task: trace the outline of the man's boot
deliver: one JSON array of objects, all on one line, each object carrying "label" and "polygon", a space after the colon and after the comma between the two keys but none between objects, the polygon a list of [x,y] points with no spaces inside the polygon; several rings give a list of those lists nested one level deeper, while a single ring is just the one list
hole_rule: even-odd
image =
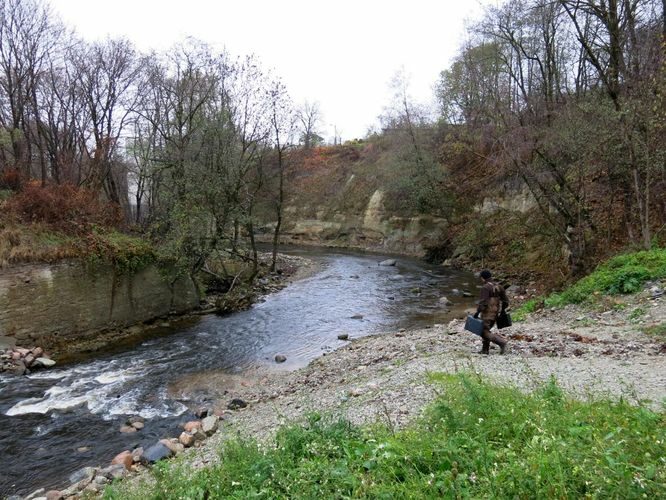
[{"label": "man's boot", "polygon": [[500,354],[502,355],[507,353],[508,347],[507,348],[508,341],[505,341],[504,343],[500,345]]},{"label": "man's boot", "polygon": [[483,340],[482,348],[479,354],[489,355],[490,341]]}]

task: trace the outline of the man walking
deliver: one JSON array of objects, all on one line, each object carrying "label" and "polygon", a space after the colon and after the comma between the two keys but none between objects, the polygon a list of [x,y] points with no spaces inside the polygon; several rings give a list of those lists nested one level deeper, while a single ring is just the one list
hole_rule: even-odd
[{"label": "man walking", "polygon": [[482,337],[483,343],[481,354],[489,354],[490,342],[497,344],[500,348],[500,354],[505,354],[507,347],[507,339],[500,334],[491,332],[499,314],[507,308],[509,304],[504,287],[491,281],[492,275],[487,269],[480,272],[480,277],[483,283],[480,294],[480,299],[475,317],[481,316],[484,325]]}]

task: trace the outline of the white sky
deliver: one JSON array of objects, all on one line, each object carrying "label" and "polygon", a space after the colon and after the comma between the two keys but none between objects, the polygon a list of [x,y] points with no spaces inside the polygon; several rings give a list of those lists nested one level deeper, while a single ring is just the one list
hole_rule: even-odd
[{"label": "white sky", "polygon": [[324,120],[323,136],[332,138],[334,125],[344,140],[363,136],[390,100],[389,83],[393,75],[403,67],[411,79],[410,92],[420,102],[430,101],[439,72],[447,68],[463,39],[465,20],[477,19],[488,0],[340,0],[325,3],[314,0],[185,0],[115,0],[111,2],[84,0],[50,0],[50,4],[63,21],[88,40],[121,36],[132,40],[140,50],[166,50],[189,35],[220,48],[226,47],[232,55],[257,54],[266,69],[272,69],[282,77],[295,103],[319,101]]}]

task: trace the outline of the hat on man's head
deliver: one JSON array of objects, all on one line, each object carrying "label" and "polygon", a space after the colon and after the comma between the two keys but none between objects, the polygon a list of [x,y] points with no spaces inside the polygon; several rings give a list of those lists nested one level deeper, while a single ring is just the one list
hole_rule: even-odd
[{"label": "hat on man's head", "polygon": [[492,276],[491,272],[488,270],[482,270],[480,273],[480,277],[486,280],[489,280]]}]

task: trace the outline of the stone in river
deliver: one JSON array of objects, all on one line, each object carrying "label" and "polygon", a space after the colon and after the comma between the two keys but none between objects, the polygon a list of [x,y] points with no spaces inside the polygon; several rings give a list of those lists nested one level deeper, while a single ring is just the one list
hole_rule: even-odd
[{"label": "stone in river", "polygon": [[172,456],[173,452],[166,446],[163,443],[159,442],[145,450],[142,456],[142,461],[145,463],[151,464]]},{"label": "stone in river", "polygon": [[144,423],[142,422],[134,422],[130,425],[137,430],[140,430],[144,428]]},{"label": "stone in river", "polygon": [[340,340],[348,340],[349,338],[349,334],[347,333],[340,333],[342,334],[338,334],[337,338]]},{"label": "stone in river", "polygon": [[60,500],[64,497],[62,492],[57,490],[51,490],[47,492],[46,491],[45,498],[48,500]]},{"label": "stone in river", "polygon": [[112,465],[117,465],[119,464],[124,466],[128,470],[130,470],[132,465],[134,461],[132,455],[132,454],[128,449],[115,456],[111,462]]},{"label": "stone in river", "polygon": [[247,407],[247,403],[241,399],[237,398],[235,398],[231,400],[231,401],[227,406],[228,409],[232,410],[236,410]]},{"label": "stone in river", "polygon": [[202,423],[202,431],[209,436],[213,434],[217,431],[218,427],[218,417],[214,416],[203,418]]},{"label": "stone in river", "polygon": [[394,259],[388,259],[379,263],[380,266],[395,266],[396,264],[396,260]]},{"label": "stone in river", "polygon": [[122,427],[121,425],[120,432],[123,433],[133,433],[137,431],[137,429],[132,426],[128,425],[123,425]]},{"label": "stone in river", "polygon": [[287,360],[286,356],[282,355],[283,354],[279,354],[275,356],[275,361],[278,363],[282,363],[286,361]]},{"label": "stone in river", "polygon": [[43,357],[38,357],[37,359],[36,357],[34,364],[37,366],[41,366],[47,368],[49,368],[55,365],[56,363],[55,361],[49,358]]},{"label": "stone in river", "polygon": [[453,304],[446,296],[443,296],[439,299],[439,303],[444,306],[452,306]]},{"label": "stone in river", "polygon": [[356,314],[352,316],[351,315],[350,319],[363,319],[364,316],[361,314]]}]

